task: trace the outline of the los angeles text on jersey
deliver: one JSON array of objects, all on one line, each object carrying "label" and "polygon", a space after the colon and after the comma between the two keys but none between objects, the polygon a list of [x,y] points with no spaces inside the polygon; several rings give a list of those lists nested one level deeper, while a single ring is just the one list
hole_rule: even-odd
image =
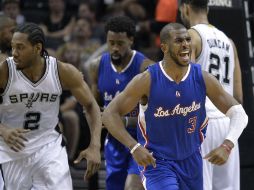
[{"label": "los angeles text on jersey", "polygon": [[33,102],[55,102],[57,99],[59,95],[57,94],[43,93],[37,92],[39,93],[30,93],[14,94],[9,96],[10,102],[13,103],[18,103],[30,101]]},{"label": "los angeles text on jersey", "polygon": [[200,103],[196,103],[194,100],[192,103],[192,105],[188,106],[182,106],[179,104],[177,104],[172,110],[168,109],[165,109],[162,107],[157,108],[154,114],[155,117],[164,117],[176,115],[181,115],[186,116],[188,113],[193,112],[199,109],[200,109],[201,106]]}]

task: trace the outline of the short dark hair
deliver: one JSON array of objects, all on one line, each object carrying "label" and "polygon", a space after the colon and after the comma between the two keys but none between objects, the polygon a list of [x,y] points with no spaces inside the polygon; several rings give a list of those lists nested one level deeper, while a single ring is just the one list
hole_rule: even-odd
[{"label": "short dark hair", "polygon": [[105,30],[107,34],[108,31],[110,31],[118,33],[122,32],[126,32],[128,37],[134,37],[135,35],[136,30],[135,28],[135,24],[133,20],[126,16],[116,16],[118,17],[113,17],[108,20],[105,26]]},{"label": "short dark hair", "polygon": [[28,36],[28,41],[33,45],[38,44],[36,43],[41,43],[42,45],[41,57],[42,56],[48,56],[48,53],[46,49],[45,48],[45,37],[43,31],[37,24],[33,23],[26,23],[17,26],[14,32],[18,32],[27,34]]},{"label": "short dark hair", "polygon": [[178,30],[184,28],[185,28],[185,26],[179,23],[170,23],[168,24],[162,28],[162,29],[160,33],[160,39],[161,43],[167,43],[171,36],[170,35],[170,31],[174,30]]},{"label": "short dark hair", "polygon": [[208,4],[208,0],[181,0],[181,4],[189,4],[195,7],[196,8],[203,9],[207,9]]}]

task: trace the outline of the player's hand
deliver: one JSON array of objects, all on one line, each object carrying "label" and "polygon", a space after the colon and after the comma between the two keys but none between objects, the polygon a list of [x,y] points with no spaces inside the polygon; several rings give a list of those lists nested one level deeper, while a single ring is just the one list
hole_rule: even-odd
[{"label": "player's hand", "polygon": [[139,165],[144,166],[142,167],[146,167],[148,165],[152,165],[155,169],[156,165],[156,160],[153,156],[152,153],[150,153],[147,149],[142,146],[139,146],[133,153],[132,155],[135,160],[138,164]]},{"label": "player's hand", "polygon": [[79,156],[78,157],[74,162],[75,164],[79,163],[82,159],[86,159],[87,161],[87,169],[84,177],[86,180],[90,178],[93,175],[100,169],[101,159],[100,148],[96,147],[89,146],[88,148],[80,152]]},{"label": "player's hand", "polygon": [[7,127],[3,126],[5,127],[1,127],[1,136],[3,137],[4,141],[13,151],[18,152],[22,150],[25,146],[24,141],[29,141],[25,138],[24,134],[30,131],[29,129],[17,128],[11,128]]},{"label": "player's hand", "polygon": [[224,148],[221,146],[219,146],[219,147],[213,150],[204,157],[204,159],[209,159],[207,160],[213,164],[218,165],[223,165],[227,161],[229,156],[229,152]]}]

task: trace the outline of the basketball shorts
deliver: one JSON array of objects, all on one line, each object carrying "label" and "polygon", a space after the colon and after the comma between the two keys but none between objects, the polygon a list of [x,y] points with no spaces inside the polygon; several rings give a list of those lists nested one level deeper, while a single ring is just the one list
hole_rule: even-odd
[{"label": "basketball shorts", "polygon": [[156,168],[152,168],[154,167],[149,165],[149,166],[145,168],[142,172],[142,182],[145,189],[152,190],[203,190],[202,164],[202,160],[201,155],[199,150],[193,154],[189,157],[183,160],[179,160],[175,161],[162,159],[160,158],[156,158]]},{"label": "basketball shorts", "polygon": [[105,142],[105,146],[104,150],[106,165],[106,171],[107,175],[106,180],[106,189],[109,190],[124,190],[125,183],[127,176],[127,175],[132,174],[140,175],[139,169],[137,164],[133,158],[130,152],[127,148],[114,138],[110,135],[108,135]]},{"label": "basketball shorts", "polygon": [[27,157],[12,161],[8,162],[2,164],[3,176],[6,190],[39,190],[72,190],[72,182],[69,169],[68,161],[67,157],[66,148],[61,145],[62,138],[58,138],[57,142],[52,142],[48,144],[43,146],[40,150],[34,153]]}]

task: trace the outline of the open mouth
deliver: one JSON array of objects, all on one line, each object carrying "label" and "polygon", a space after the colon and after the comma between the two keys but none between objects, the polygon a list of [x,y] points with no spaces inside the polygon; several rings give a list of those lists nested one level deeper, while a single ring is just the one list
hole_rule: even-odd
[{"label": "open mouth", "polygon": [[183,59],[185,61],[189,61],[190,57],[190,52],[188,51],[184,51],[179,54],[182,60]]}]

